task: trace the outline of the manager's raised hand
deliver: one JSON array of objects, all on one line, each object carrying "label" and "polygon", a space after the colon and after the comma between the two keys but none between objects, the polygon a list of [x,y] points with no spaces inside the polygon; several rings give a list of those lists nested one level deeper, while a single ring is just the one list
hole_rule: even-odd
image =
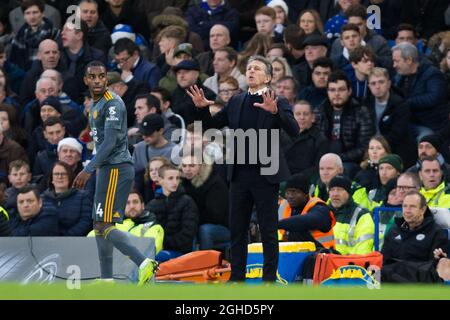
[{"label": "manager's raised hand", "polygon": [[186,89],[186,93],[191,97],[193,102],[195,106],[199,108],[203,108],[211,105],[215,102],[207,99],[206,98],[203,89],[197,87],[199,86],[195,85]]},{"label": "manager's raised hand", "polygon": [[277,102],[277,98],[273,90],[268,90],[262,94],[263,99],[263,103],[254,103],[254,106],[263,109],[268,112],[275,114],[278,112]]}]

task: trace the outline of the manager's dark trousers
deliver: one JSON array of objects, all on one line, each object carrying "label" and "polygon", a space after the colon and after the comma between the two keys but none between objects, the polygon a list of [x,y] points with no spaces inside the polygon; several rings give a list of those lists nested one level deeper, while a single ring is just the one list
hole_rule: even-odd
[{"label": "manager's dark trousers", "polygon": [[244,167],[236,166],[231,184],[230,189],[230,220],[231,242],[231,265],[232,269],[230,281],[244,281],[246,272],[247,249],[248,241],[248,233],[252,210],[254,204],[256,205],[257,217],[260,229],[263,246],[264,265],[263,270],[263,281],[275,281],[278,264],[278,240],[277,236],[278,222],[278,216],[277,212],[278,204],[278,196],[279,184],[270,184],[260,173],[260,169],[256,167]]}]

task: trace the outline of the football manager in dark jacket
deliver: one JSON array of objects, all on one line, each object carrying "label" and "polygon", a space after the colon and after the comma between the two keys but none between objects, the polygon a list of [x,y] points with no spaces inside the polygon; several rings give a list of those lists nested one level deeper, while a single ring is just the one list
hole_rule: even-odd
[{"label": "football manager in dark jacket", "polygon": [[[290,174],[285,158],[279,147],[279,129],[283,129],[294,138],[298,135],[299,129],[287,100],[281,97],[277,97],[268,87],[272,77],[272,67],[268,60],[260,56],[253,56],[248,61],[246,71],[246,78],[249,90],[245,92],[232,97],[226,106],[212,118],[207,107],[215,102],[206,99],[202,90],[195,86],[191,87],[188,92],[198,110],[196,118],[202,120],[203,128],[222,128],[226,126],[233,130],[242,129],[233,135],[234,142],[233,147],[238,146],[238,150],[234,150],[234,158],[227,159],[227,177],[230,182],[230,219],[232,267],[231,281],[245,281],[247,250],[247,237],[252,208],[256,206],[258,222],[260,227],[264,258],[263,281],[275,281],[278,263],[277,217],[277,206],[279,183],[287,179]],[[263,154],[270,155],[269,162]],[[243,134],[248,138],[242,138]]]},{"label": "football manager in dark jacket", "polygon": [[427,205],[425,197],[421,195],[418,191],[411,191],[405,197],[402,205],[403,213],[403,217],[395,219],[395,223],[386,235],[382,251],[383,257],[382,282],[438,282],[439,280],[436,270],[437,261],[440,255],[446,256],[444,251],[447,249],[448,241],[446,231],[437,225],[430,210]]}]

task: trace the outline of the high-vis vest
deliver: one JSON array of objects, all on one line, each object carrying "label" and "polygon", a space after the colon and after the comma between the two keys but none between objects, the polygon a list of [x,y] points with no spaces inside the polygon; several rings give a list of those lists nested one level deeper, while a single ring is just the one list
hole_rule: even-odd
[{"label": "high-vis vest", "polygon": [[373,251],[374,228],[374,222],[369,212],[363,215],[358,219],[359,214],[363,209],[360,207],[356,207],[349,223],[345,223],[337,222],[333,230],[336,238],[336,250],[343,254],[366,254]]},{"label": "high-vis vest", "polygon": [[9,217],[8,213],[4,208],[0,206],[0,214],[3,214],[6,218],[7,221],[9,221]]},{"label": "high-vis vest", "polygon": [[[313,236],[315,240],[319,242],[326,248],[335,247],[333,228],[336,224],[336,220],[332,211],[329,210],[330,217],[332,222],[330,230],[327,232],[322,232],[318,230],[311,231],[311,235]],[[318,204],[322,204],[327,205],[324,201],[319,198],[315,197],[311,197],[310,199],[303,209],[301,215],[307,214],[311,208]],[[280,203],[280,207],[284,207],[284,212],[283,210],[282,218],[290,218],[292,210],[290,206],[287,201],[288,200],[284,200]],[[279,235],[281,239],[285,240],[285,230],[279,230]]]},{"label": "high-vis vest", "polygon": [[427,203],[429,207],[448,208],[450,208],[450,186],[447,186],[444,181],[440,184],[436,188],[427,190],[423,187],[420,189],[420,193],[426,198]]}]

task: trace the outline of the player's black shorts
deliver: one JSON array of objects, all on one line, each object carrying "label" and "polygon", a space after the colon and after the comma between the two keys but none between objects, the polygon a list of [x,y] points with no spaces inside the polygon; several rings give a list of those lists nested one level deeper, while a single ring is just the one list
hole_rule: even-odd
[{"label": "player's black shorts", "polygon": [[96,189],[94,199],[93,220],[98,222],[113,223],[122,223],[124,218],[125,209],[129,193],[131,189],[134,179],[134,168],[132,164],[128,163],[121,163],[123,164],[107,165],[98,169],[98,173],[96,181]]}]

